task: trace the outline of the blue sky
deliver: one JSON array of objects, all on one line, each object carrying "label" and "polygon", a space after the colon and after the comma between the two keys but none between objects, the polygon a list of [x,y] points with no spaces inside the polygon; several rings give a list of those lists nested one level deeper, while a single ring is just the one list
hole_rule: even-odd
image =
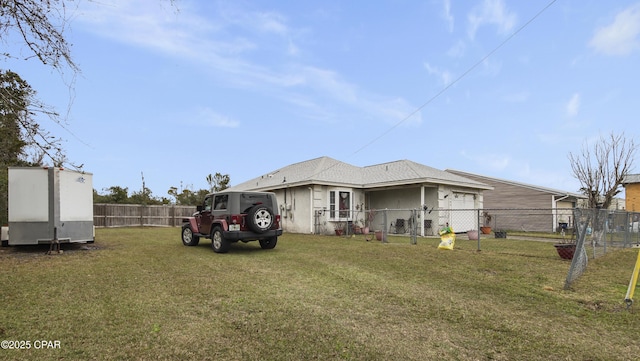
[{"label": "blue sky", "polygon": [[211,173],[229,174],[232,186],[296,162],[327,156],[358,166],[407,159],[440,169],[453,169],[574,192],[580,187],[571,174],[567,155],[603,135],[622,132],[638,141],[640,38],[640,1],[542,0],[311,1],[214,1],[177,0],[174,6],[167,0],[104,0],[81,2],[77,8],[67,10],[73,16],[67,35],[81,73],[74,80],[69,70],[61,74],[34,61],[3,60],[2,67],[16,71],[35,88],[40,99],[68,116],[65,130],[43,119],[43,126],[63,139],[69,159],[94,175],[94,187],[99,191],[114,185],[140,191],[142,175],[155,196],[167,196],[168,187],[208,188],[204,177]]}]

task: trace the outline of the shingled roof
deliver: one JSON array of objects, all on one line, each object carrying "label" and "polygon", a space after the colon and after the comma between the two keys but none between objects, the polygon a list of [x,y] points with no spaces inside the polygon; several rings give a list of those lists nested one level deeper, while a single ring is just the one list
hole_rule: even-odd
[{"label": "shingled roof", "polygon": [[457,174],[461,176],[472,177],[477,179],[484,180],[490,183],[497,182],[535,190],[546,193],[558,196],[570,196],[579,199],[585,199],[586,197],[582,194],[551,188],[534,185],[520,182],[517,182],[499,178],[490,177],[482,175],[450,169],[447,169],[446,172],[450,172],[453,174]]},{"label": "shingled roof", "polygon": [[484,189],[494,189],[491,186],[460,176],[411,161],[403,160],[363,167],[357,167],[325,156],[290,165],[237,185],[230,188],[230,190],[272,190],[286,187],[316,184],[362,188],[372,188],[423,183],[443,184]]}]

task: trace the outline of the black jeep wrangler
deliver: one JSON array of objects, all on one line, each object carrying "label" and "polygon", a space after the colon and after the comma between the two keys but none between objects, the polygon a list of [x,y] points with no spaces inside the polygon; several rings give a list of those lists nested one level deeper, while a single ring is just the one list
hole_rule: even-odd
[{"label": "black jeep wrangler", "polygon": [[191,217],[183,218],[182,235],[182,243],[187,246],[197,246],[201,237],[211,238],[213,251],[217,253],[227,253],[230,243],[239,241],[246,242],[258,240],[262,249],[272,249],[276,246],[277,238],[283,232],[280,226],[280,216],[278,212],[277,201],[274,193],[268,192],[258,192],[225,191],[208,194],[205,198],[203,204],[197,207],[197,212]]}]

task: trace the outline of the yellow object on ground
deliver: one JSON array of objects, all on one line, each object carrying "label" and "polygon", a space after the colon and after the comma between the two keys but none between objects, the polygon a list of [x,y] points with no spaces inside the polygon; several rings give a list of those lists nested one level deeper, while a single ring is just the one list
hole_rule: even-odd
[{"label": "yellow object on ground", "polygon": [[453,250],[456,236],[452,228],[447,226],[447,227],[443,228],[439,233],[441,236],[441,241],[438,247],[438,249],[449,250]]},{"label": "yellow object on ground", "polygon": [[639,250],[637,259],[632,276],[625,299],[625,303],[626,302],[628,306],[631,306],[633,302],[633,297],[637,282],[640,271],[640,250]]}]

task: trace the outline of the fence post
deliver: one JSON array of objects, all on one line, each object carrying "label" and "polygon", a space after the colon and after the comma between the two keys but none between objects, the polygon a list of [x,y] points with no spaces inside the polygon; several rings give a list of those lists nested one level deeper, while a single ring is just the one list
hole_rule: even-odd
[{"label": "fence post", "polygon": [[477,241],[477,251],[481,251],[481,245],[480,240],[482,231],[481,233],[480,229],[481,215],[481,210],[479,209],[477,209],[477,226],[478,224],[477,231],[478,238]]},{"label": "fence post", "polygon": [[388,232],[387,223],[387,211],[386,207],[383,213],[383,235],[382,243],[387,243],[387,236]]},{"label": "fence post", "polygon": [[630,213],[626,211],[625,219],[623,227],[624,227],[624,238],[623,247],[625,248],[629,246],[630,236],[630,231],[633,225],[631,221]]}]

